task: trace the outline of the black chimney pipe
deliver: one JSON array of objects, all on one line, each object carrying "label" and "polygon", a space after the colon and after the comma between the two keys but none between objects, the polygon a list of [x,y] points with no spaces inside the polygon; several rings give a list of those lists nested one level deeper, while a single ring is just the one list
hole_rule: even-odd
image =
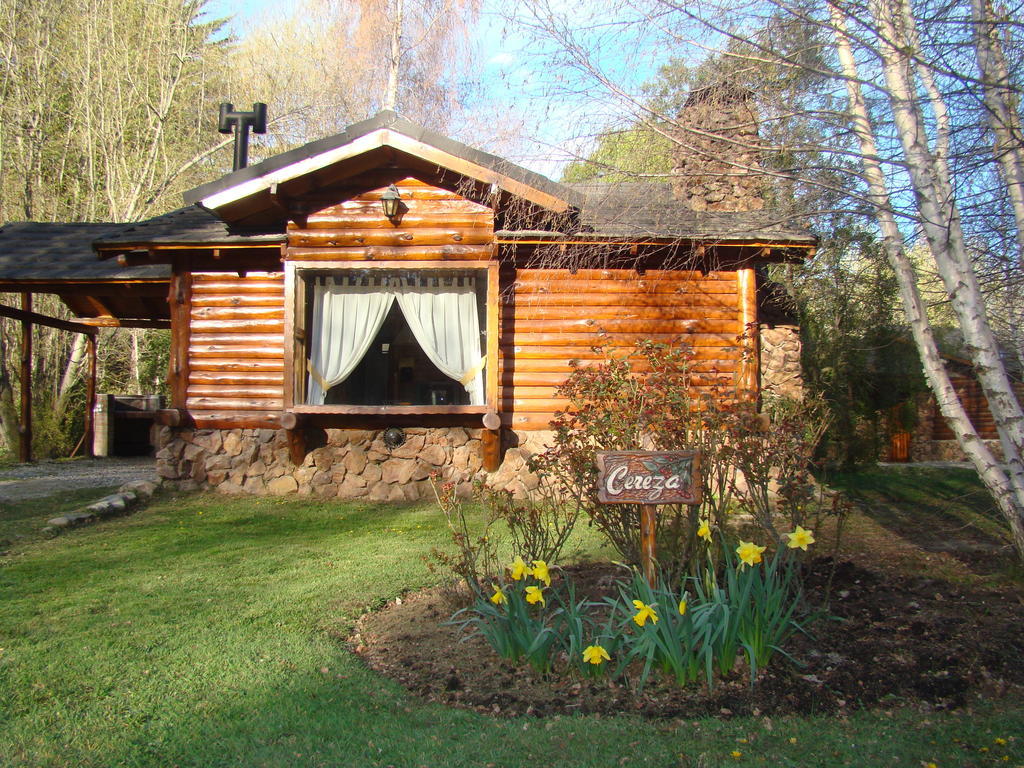
[{"label": "black chimney pipe", "polygon": [[230,134],[234,129],[235,137],[233,171],[247,166],[249,133],[250,128],[254,133],[261,134],[266,133],[267,121],[267,104],[258,102],[253,104],[252,112],[234,111],[231,103],[220,103],[218,131],[223,134]]}]

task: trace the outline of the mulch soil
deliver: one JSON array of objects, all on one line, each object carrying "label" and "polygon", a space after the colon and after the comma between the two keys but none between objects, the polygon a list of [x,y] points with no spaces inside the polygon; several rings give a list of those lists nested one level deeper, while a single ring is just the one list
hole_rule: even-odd
[{"label": "mulch soil", "polygon": [[[528,667],[500,660],[480,636],[471,636],[446,623],[456,608],[450,594],[437,588],[412,594],[362,618],[350,642],[368,665],[425,699],[502,716],[583,713],[630,713],[653,718],[747,715],[835,713],[861,707],[876,708],[915,706],[926,710],[964,707],[974,700],[1024,692],[1024,600],[1015,586],[992,586],[981,580],[949,581],[839,557],[816,560],[804,585],[810,604],[822,605],[832,576],[827,616],[810,625],[811,636],[795,635],[785,647],[793,662],[778,654],[753,685],[740,667],[732,679],[716,682],[712,690],[696,684],[685,687],[652,678],[640,692],[626,680],[591,681],[569,676],[542,677]],[[568,569],[580,593],[597,599],[612,592],[612,566],[593,564]]]}]

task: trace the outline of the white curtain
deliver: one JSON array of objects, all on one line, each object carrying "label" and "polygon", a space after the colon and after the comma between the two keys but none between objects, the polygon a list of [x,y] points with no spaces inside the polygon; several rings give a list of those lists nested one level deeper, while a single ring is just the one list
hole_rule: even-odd
[{"label": "white curtain", "polygon": [[475,279],[471,277],[436,276],[423,275],[413,278],[403,277],[396,294],[399,305],[418,343],[433,363],[446,375],[462,384],[468,392],[471,405],[484,405],[483,372],[485,358],[481,351],[481,344]]},{"label": "white curtain", "polygon": [[313,306],[308,367],[309,373],[307,403],[317,405],[324,403],[327,390],[346,379],[362,359],[384,322],[395,297],[387,285],[387,279],[367,277],[323,277],[316,279],[313,290]]}]

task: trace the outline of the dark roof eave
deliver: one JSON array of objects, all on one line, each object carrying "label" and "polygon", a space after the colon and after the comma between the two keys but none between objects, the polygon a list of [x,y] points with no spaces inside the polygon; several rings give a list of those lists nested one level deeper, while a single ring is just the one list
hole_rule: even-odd
[{"label": "dark roof eave", "polygon": [[611,244],[616,242],[661,245],[670,245],[685,242],[708,244],[763,246],[775,248],[815,248],[818,243],[818,237],[811,235],[803,237],[760,235],[756,233],[751,233],[740,236],[727,236],[693,233],[670,234],[654,233],[638,233],[634,235],[596,232],[567,233],[536,230],[518,231],[500,230],[495,232],[496,239],[509,241],[535,239],[570,242],[577,241],[602,240]]},{"label": "dark roof eave", "polygon": [[221,242],[192,240],[172,241],[119,241],[113,242],[97,241],[92,244],[101,259],[109,258],[119,253],[131,251],[147,251],[152,249],[165,250],[198,250],[225,249],[238,250],[258,248],[278,248],[287,241],[287,236],[283,235],[278,237],[249,241],[230,240]]}]

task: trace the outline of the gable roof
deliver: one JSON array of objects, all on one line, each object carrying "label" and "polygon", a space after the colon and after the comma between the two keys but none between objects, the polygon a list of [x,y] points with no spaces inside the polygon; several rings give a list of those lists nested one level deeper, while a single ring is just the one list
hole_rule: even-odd
[{"label": "gable roof", "polygon": [[208,208],[229,221],[251,220],[253,211],[271,211],[280,206],[272,197],[279,187],[309,177],[315,180],[318,173],[331,175],[330,168],[344,176],[345,161],[352,161],[352,175],[364,169],[366,165],[353,162],[357,157],[379,155],[383,165],[389,160],[436,169],[446,169],[483,184],[488,184],[556,213],[564,212],[579,203],[571,189],[504,159],[443,136],[404,118],[386,109],[369,119],[352,125],[342,132],[277,155],[252,166],[240,169],[185,193],[185,202]]}]

